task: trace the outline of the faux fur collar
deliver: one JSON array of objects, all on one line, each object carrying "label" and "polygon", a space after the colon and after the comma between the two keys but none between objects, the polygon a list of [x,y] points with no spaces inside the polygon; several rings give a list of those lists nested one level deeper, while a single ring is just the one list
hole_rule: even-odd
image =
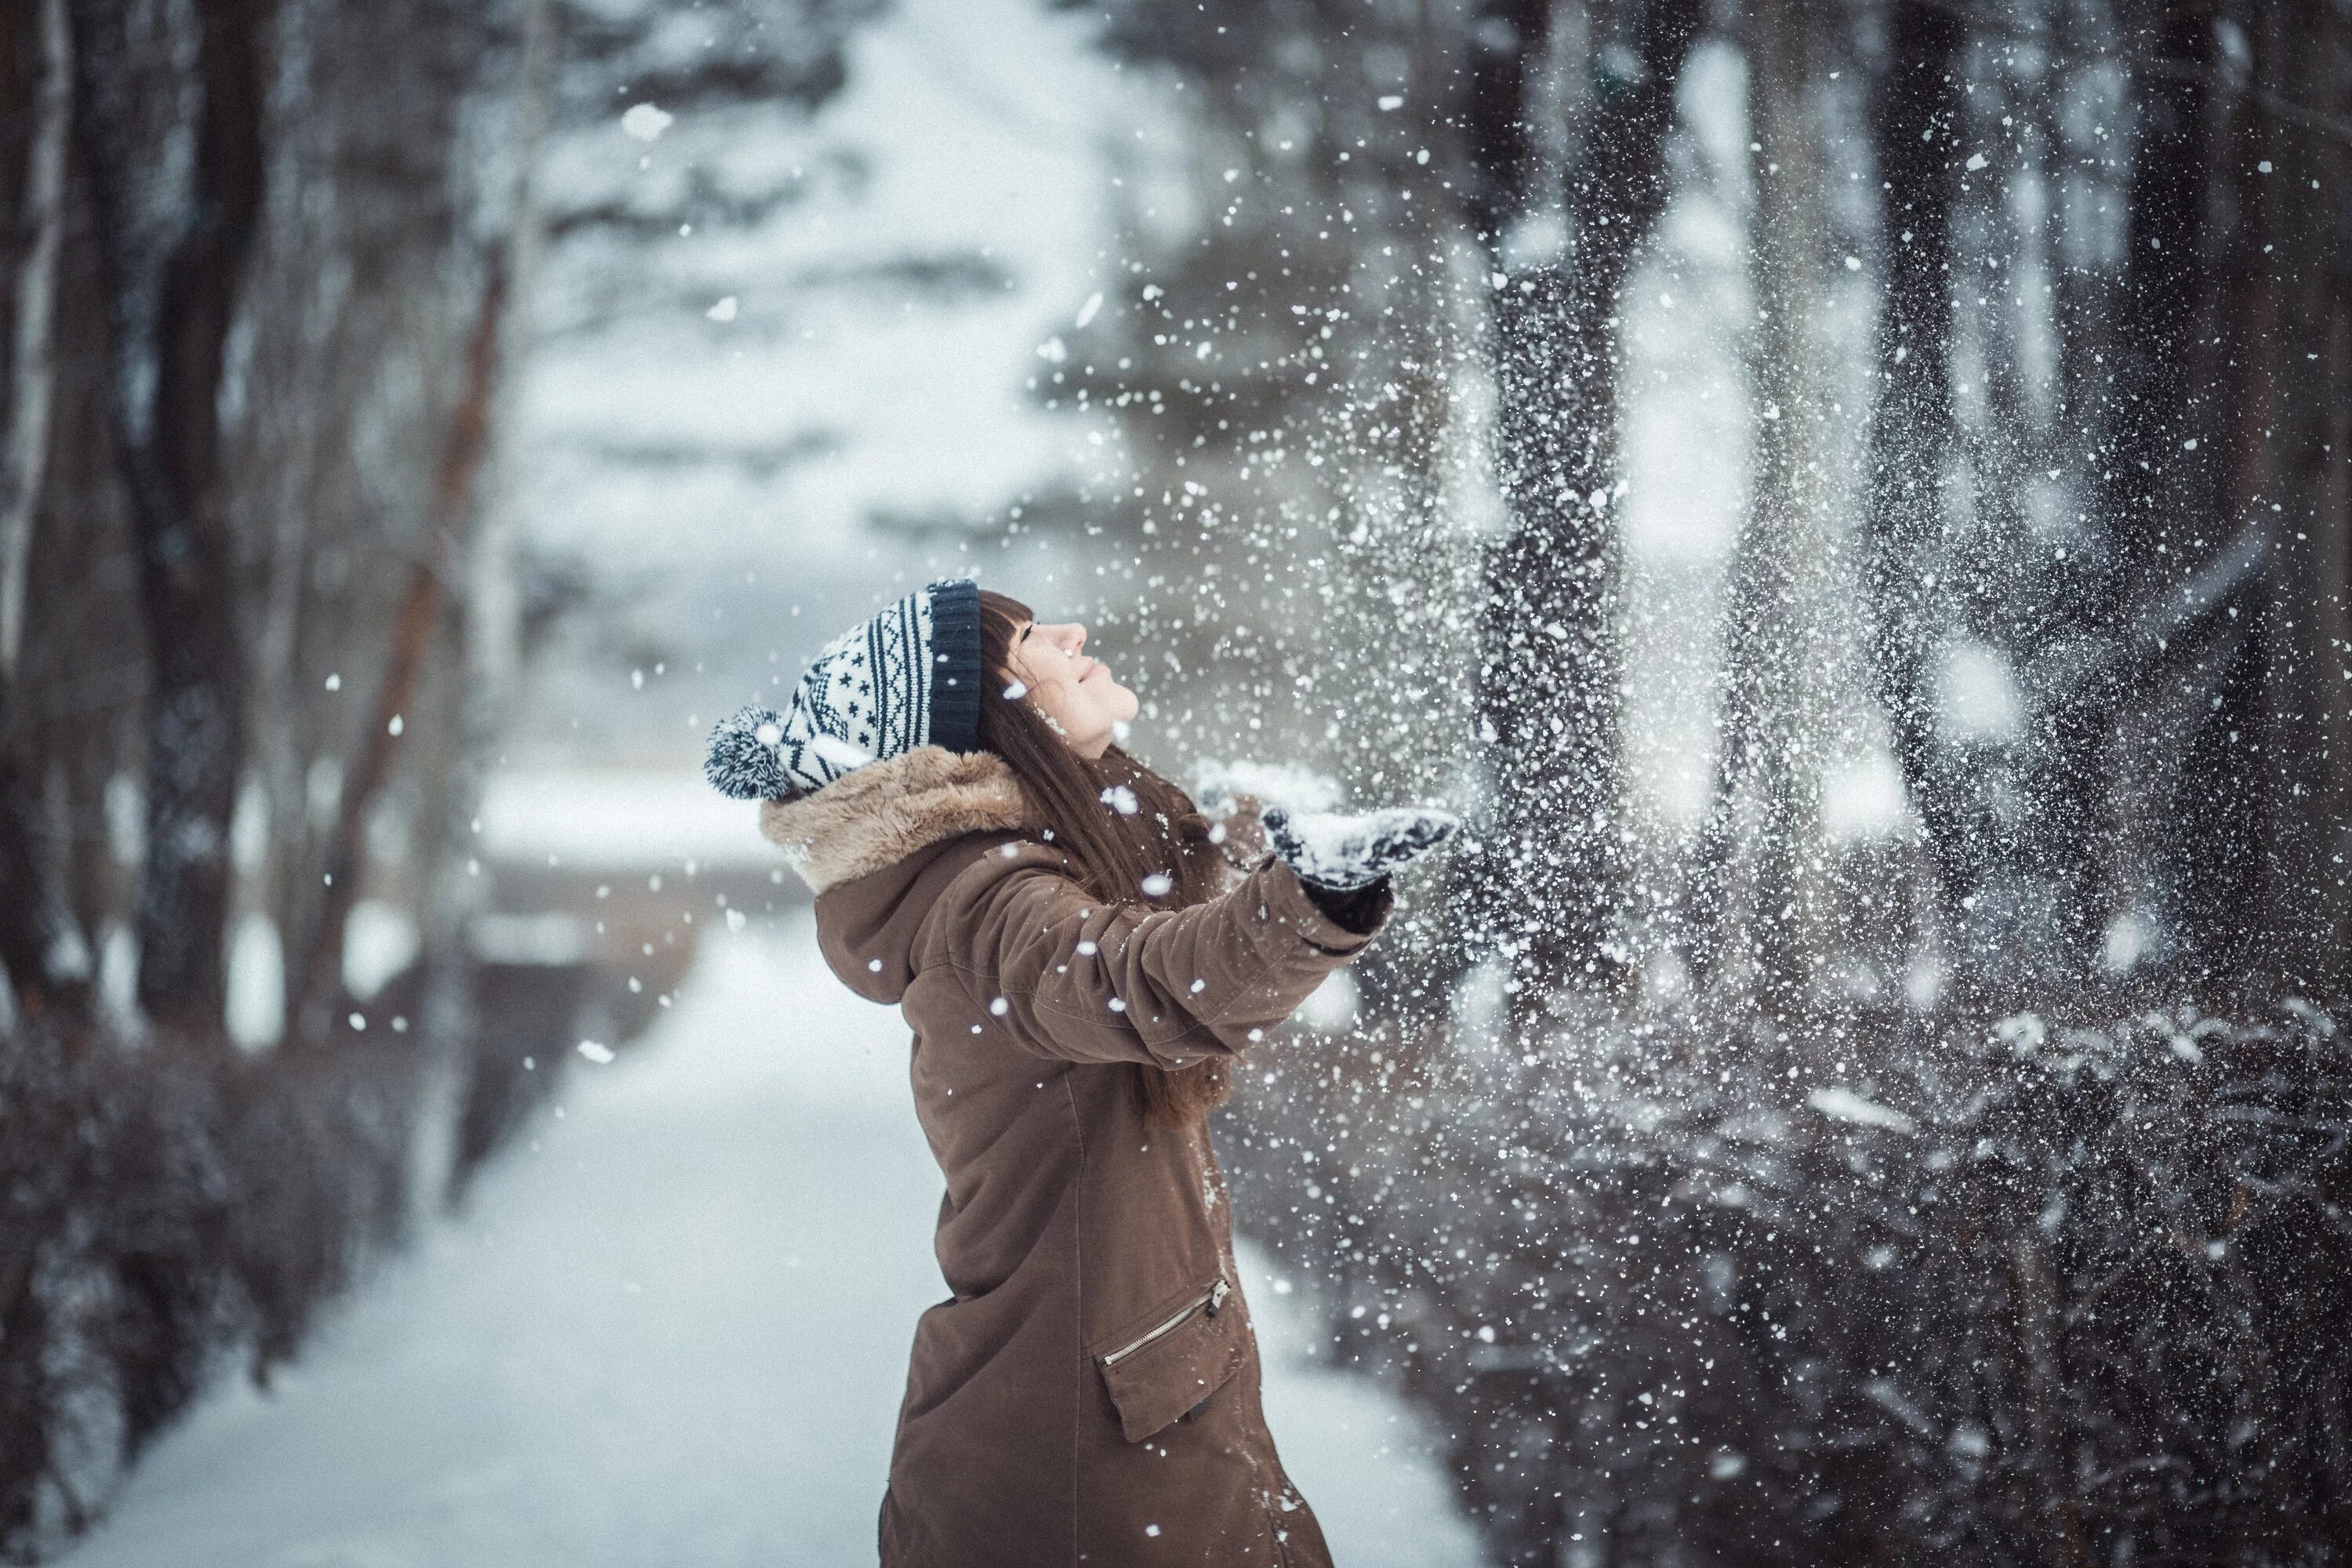
[{"label": "faux fur collar", "polygon": [[781,847],[803,879],[817,893],[882,869],[932,844],[972,832],[1020,828],[1028,818],[1026,796],[1005,762],[991,752],[956,753],[933,745],[856,769],[809,795],[762,804],[760,818],[762,834]]}]

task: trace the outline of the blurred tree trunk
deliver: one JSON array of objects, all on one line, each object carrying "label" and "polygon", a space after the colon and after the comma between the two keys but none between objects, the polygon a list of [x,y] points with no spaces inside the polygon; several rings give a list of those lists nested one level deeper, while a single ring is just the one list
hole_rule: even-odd
[{"label": "blurred tree trunk", "polygon": [[[2093,362],[2079,379],[2092,389],[2095,441],[2084,482],[2098,529],[2093,568],[2083,582],[2074,642],[2048,662],[2038,683],[2041,720],[2027,798],[2042,875],[2052,887],[2062,970],[2087,977],[2097,972],[2105,925],[2115,900],[2114,780],[2106,761],[2119,723],[2154,683],[2159,667],[2133,638],[2134,608],[2162,604],[2231,532],[2215,486],[2214,359],[2204,351],[2214,320],[2211,249],[2225,242],[2208,219],[2218,160],[2210,83],[2216,61],[2215,20],[2204,11],[2147,5],[2118,7],[2126,46],[2169,68],[2140,68],[2133,77],[2136,131],[2125,204],[2124,258],[2105,334],[2071,336],[2067,352]],[[2166,866],[2179,864],[2179,836],[2167,826],[2168,842],[2147,846],[2163,898]],[[2184,714],[2175,746],[2196,741],[2200,716]],[[2164,664],[2180,664],[2188,650],[2165,649]]]},{"label": "blurred tree trunk", "polygon": [[19,1007],[37,1007],[46,987],[46,943],[33,894],[42,884],[34,848],[32,803],[24,773],[5,741],[0,741],[0,885],[10,891],[0,912],[0,978],[9,986],[13,1002]]},{"label": "blurred tree trunk", "polygon": [[1618,300],[1637,250],[1666,203],[1664,140],[1674,121],[1674,90],[1702,17],[1695,0],[1625,0],[1600,5],[1517,3],[1494,8],[1475,61],[1469,126],[1474,218],[1495,254],[1499,463],[1509,522],[1488,561],[1480,628],[1479,714],[1495,789],[1493,832],[1483,854],[1478,901],[1488,934],[1510,953],[1514,1013],[1535,1017],[1551,990],[1612,975],[1620,962],[1612,946],[1626,910],[1628,863],[1618,819],[1622,782],[1616,543]]},{"label": "blurred tree trunk", "polygon": [[362,886],[369,817],[392,778],[425,666],[443,626],[452,584],[465,558],[464,532],[474,513],[476,483],[487,455],[509,310],[509,247],[492,253],[467,346],[463,381],[435,478],[429,523],[392,619],[384,672],[365,718],[355,767],[343,783],[338,816],[323,856],[322,890],[303,941],[288,1016],[294,1038],[322,1044],[332,1033],[329,1016],[339,999],[346,924]]},{"label": "blurred tree trunk", "polygon": [[[2103,392],[2102,339],[2079,298],[2092,271],[2063,200],[2069,168],[2062,102],[2080,73],[2037,49],[2014,49],[1986,37],[1972,53],[1957,31],[1945,37],[1950,78],[1941,166],[1946,342],[1937,370],[1946,424],[1941,441],[1911,454],[1916,466],[1940,468],[1948,451],[1961,458],[1937,552],[1874,565],[1880,583],[1901,572],[1943,618],[1925,634],[1919,653],[1933,662],[1934,715],[1913,709],[1906,747],[1926,742],[1925,766],[1906,766],[1935,872],[1937,925],[1953,950],[1960,986],[1987,1006],[2031,1005],[2095,981],[2105,924],[2118,900],[2114,776],[2106,768],[2127,673],[2122,609],[2104,531],[2087,509],[2064,507],[2060,476],[2079,464],[2060,449],[2077,425],[2084,391]],[[1898,165],[1920,155],[1891,123],[1880,127],[1880,155]],[[1903,457],[1882,447],[1864,496],[1892,479]],[[1952,403],[1954,374],[1979,393],[1965,416]],[[1915,231],[1890,191],[1890,239]],[[1900,377],[1893,351],[1882,341],[1881,374]]]},{"label": "blurred tree trunk", "polygon": [[[347,926],[367,879],[369,822],[400,777],[418,784],[420,828],[435,849],[420,858],[436,872],[406,894],[419,917],[426,984],[434,991],[431,1048],[450,1077],[470,1035],[463,1015],[467,968],[462,944],[470,900],[452,896],[453,888],[479,889],[482,879],[464,872],[463,826],[476,816],[478,776],[514,682],[520,610],[512,580],[511,542],[486,479],[524,332],[523,298],[539,245],[532,174],[546,117],[554,26],[554,0],[520,0],[506,100],[513,119],[495,166],[508,177],[481,194],[479,276],[417,539],[389,610],[381,675],[365,708],[334,821],[320,849],[320,884],[297,942],[289,1013],[294,1038],[315,1046],[333,1037]],[[426,732],[415,732],[415,717],[426,709],[442,712]],[[442,677],[452,689],[447,702],[427,700]],[[425,1092],[438,1098],[449,1085],[436,1082]]]},{"label": "blurred tree trunk", "polygon": [[133,525],[152,670],[147,731],[146,862],[138,925],[140,1004],[151,1018],[194,1036],[216,1032],[225,999],[228,832],[242,760],[242,650],[237,640],[236,552],[223,506],[220,409],[226,348],[262,206],[265,0],[200,0],[193,11],[195,109],[188,188],[156,194],[154,160],[131,99],[146,76],[132,62],[152,43],[113,0],[73,0],[82,163],[88,174],[110,315],[111,422]]},{"label": "blurred tree trunk", "polygon": [[5,374],[0,394],[5,426],[0,426],[0,683],[13,679],[19,660],[31,539],[49,437],[56,275],[64,224],[66,146],[70,115],[70,53],[62,0],[16,0],[0,24],[0,79],[7,84],[5,128],[0,131],[0,214],[4,220],[5,297],[0,297]]},{"label": "blurred tree trunk", "polygon": [[2210,367],[2196,351],[2202,330],[2210,324],[2207,258],[2217,241],[2207,227],[2217,153],[2210,81],[2215,62],[2214,21],[2206,10],[2142,2],[2152,26],[2126,29],[2126,38],[2147,55],[2180,68],[2173,70],[2144,69],[2135,76],[2137,124],[2127,198],[2128,231],[2115,333],[2108,342],[2084,345],[2113,364],[2104,381],[2104,453],[2093,478],[2112,541],[2113,584],[2101,599],[2111,621],[2139,574],[2176,564],[2189,526],[2205,527],[2215,499],[2210,454],[2189,445],[2217,388],[2199,384],[2195,371]]},{"label": "blurred tree trunk", "polygon": [[[2267,233],[2260,208],[2269,178],[2256,168],[2271,143],[2252,98],[2242,88],[2208,92],[2204,188],[2198,193],[2196,264],[2202,275],[2200,310],[2187,358],[2172,367],[2189,393],[2171,460],[2188,468],[2165,501],[2176,553],[2185,531],[2189,563],[2203,563],[2244,542],[2272,555],[2277,545],[2261,513],[2268,500],[2255,470],[2280,412],[2272,400],[2278,380],[2263,362],[2274,355],[2278,305],[2265,242],[2284,237],[2292,257],[2306,241]],[[2263,721],[2264,666],[2295,655],[2269,637],[2259,578],[2251,571],[2232,591],[2228,620],[2194,667],[2202,700],[2189,715],[2161,855],[2166,910],[2188,961],[2174,967],[2234,989],[2265,963],[2264,949],[2274,933],[2263,931],[2265,851],[2273,825],[2264,820],[2262,780],[2269,766]]]},{"label": "blurred tree trunk", "polygon": [[66,147],[70,112],[70,55],[62,0],[16,0],[0,17],[0,75],[9,109],[0,115],[0,965],[19,1005],[37,1009],[56,984],[48,962],[58,896],[37,848],[37,777],[27,763],[16,698],[33,537],[50,432],[57,268],[64,225]]},{"label": "blurred tree trunk", "polygon": [[522,382],[532,327],[529,305],[541,266],[544,221],[535,175],[549,120],[552,69],[561,44],[556,0],[523,0],[520,49],[515,71],[513,179],[497,265],[505,279],[487,412],[490,419],[461,558],[451,564],[461,579],[455,725],[436,826],[442,841],[434,880],[422,891],[428,908],[422,954],[427,1036],[433,1054],[425,1088],[415,1190],[420,1203],[455,1203],[467,1158],[463,1120],[482,1026],[479,969],[471,943],[475,919],[494,899],[493,873],[473,858],[485,777],[517,701],[523,667],[521,593],[518,567],[520,516],[511,500],[513,445],[502,441]]},{"label": "blurred tree trunk", "polygon": [[[2352,889],[2347,887],[2352,822],[2352,146],[2343,135],[2259,118],[2231,172],[2242,186],[2241,346],[2245,370],[2234,469],[2243,514],[2266,531],[2258,711],[2246,721],[2249,813],[2263,827],[2247,907],[2206,906],[2202,924],[2258,933],[2266,949],[2244,956],[2292,987],[2326,998],[2342,994],[2352,942]],[[2249,7],[2245,20],[2252,52],[2252,89],[2352,121],[2352,13],[2322,0]]]},{"label": "blurred tree trunk", "polygon": [[1754,184],[1750,273],[1759,321],[1748,363],[1755,421],[1748,506],[1731,572],[1724,698],[1714,802],[1701,836],[1694,884],[1692,944],[1696,967],[1753,988],[1761,1005],[1784,1022],[1806,1005],[1827,911],[1819,793],[1827,750],[1833,552],[1825,320],[1829,230],[1821,91],[1829,22],[1819,4],[1806,2],[1753,20],[1746,34]]},{"label": "blurred tree trunk", "polygon": [[1953,13],[1908,3],[1891,11],[1887,68],[1874,84],[1871,126],[1874,160],[1883,186],[1885,297],[1877,325],[1877,387],[1863,482],[1863,521],[1871,604],[1873,667],[1909,796],[1922,823],[1938,903],[1951,924],[1970,882],[1953,780],[1937,741],[1933,668],[1941,601],[1935,589],[1945,527],[1943,489],[1954,433],[1949,367],[1953,311],[1953,217],[1960,161],[1955,149],[1962,96],[1959,68],[1965,29]]}]

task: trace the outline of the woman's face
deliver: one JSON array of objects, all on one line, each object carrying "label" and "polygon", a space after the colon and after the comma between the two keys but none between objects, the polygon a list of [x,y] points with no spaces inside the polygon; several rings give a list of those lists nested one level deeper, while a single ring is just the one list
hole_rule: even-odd
[{"label": "woman's face", "polygon": [[1053,725],[1073,749],[1089,759],[1100,758],[1115,739],[1116,727],[1135,719],[1139,706],[1136,695],[1115,680],[1108,666],[1085,653],[1086,629],[1077,623],[1050,624],[1029,622],[1014,637],[1010,652],[1012,673],[1025,689],[1025,697]]}]

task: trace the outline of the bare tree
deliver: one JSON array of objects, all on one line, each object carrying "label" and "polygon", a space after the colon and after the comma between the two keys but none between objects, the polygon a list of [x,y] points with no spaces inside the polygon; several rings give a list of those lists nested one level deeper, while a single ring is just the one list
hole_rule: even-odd
[{"label": "bare tree", "polygon": [[[1961,23],[1951,12],[1927,5],[1905,5],[1892,11],[1886,68],[1874,79],[1872,126],[1874,161],[1885,188],[1885,300],[1878,323],[1879,383],[1865,472],[1864,521],[1875,613],[1872,651],[1906,782],[1930,820],[1947,822],[1951,813],[1937,806],[1948,792],[1937,765],[1930,655],[1935,631],[1929,615],[1944,519],[1942,449],[1953,423],[1948,357],[1953,320],[1952,226],[1960,158],[1956,147],[1960,101]],[[1939,833],[1929,843],[1945,902],[1957,902],[1966,879],[1955,844]]]},{"label": "bare tree", "polygon": [[65,218],[65,170],[70,98],[71,50],[62,0],[35,0],[11,8],[7,20],[5,63],[13,101],[24,107],[9,116],[13,131],[0,187],[0,208],[10,215],[5,319],[8,328],[5,437],[0,437],[0,681],[14,675],[22,639],[27,563],[48,438],[57,269]]},{"label": "bare tree", "polygon": [[[2263,949],[2242,954],[2306,994],[2329,997],[2344,991],[2352,941],[2352,889],[2346,869],[2352,821],[2352,709],[2345,702],[2347,652],[2352,647],[2352,125],[2332,135],[2278,121],[2266,108],[2231,174],[2242,184],[2247,273],[2242,290],[2243,381],[2232,469],[2242,509],[2269,537],[2262,613],[2261,718],[2245,731],[2239,754],[2252,781],[2249,814],[2265,826],[2257,857],[2262,918],[2248,922],[2243,907],[2212,913],[2262,932]],[[2341,5],[2306,3],[2249,8],[2244,23],[2253,55],[2251,89],[2274,103],[2352,107],[2352,18]]]},{"label": "bare tree", "polygon": [[1726,686],[1714,801],[1696,853],[1691,903],[1691,949],[1701,968],[1751,979],[1767,1009],[1783,1022],[1810,1001],[1811,958],[1822,941],[1829,893],[1819,798],[1832,736],[1829,688],[1839,563],[1825,318],[1831,263],[1821,95],[1831,40],[1829,7],[1808,3],[1753,19],[1748,36],[1753,174],[1751,278],[1759,321],[1748,360],[1756,422],[1748,514],[1742,526],[1727,619]]},{"label": "bare tree", "polygon": [[50,431],[56,277],[64,223],[65,161],[70,97],[70,49],[62,0],[12,5],[0,26],[0,67],[15,105],[0,141],[0,210],[8,225],[0,269],[1,360],[0,424],[0,885],[16,890],[0,910],[0,964],[22,1005],[36,1006],[57,978],[49,973],[55,891],[36,854],[33,795],[22,775],[11,700],[22,642],[30,552]]},{"label": "bare tree", "polygon": [[152,672],[149,707],[145,892],[139,921],[141,1004],[157,1022],[204,1038],[216,1026],[226,993],[224,956],[228,900],[227,839],[242,754],[241,668],[233,548],[223,507],[220,411],[225,350],[264,200],[263,53],[271,15],[266,0],[205,0],[197,5],[193,153],[186,189],[159,193],[133,96],[149,76],[135,67],[138,13],[96,0],[73,5],[82,161],[88,171],[110,310],[113,436],[133,521]]},{"label": "bare tree", "polygon": [[433,485],[431,520],[394,616],[384,671],[362,728],[356,767],[344,781],[338,816],[323,858],[322,893],[302,947],[288,1009],[296,1037],[322,1041],[331,1031],[326,1014],[339,994],[346,925],[360,888],[367,823],[392,775],[406,714],[413,710],[425,660],[441,628],[451,584],[465,560],[465,527],[473,516],[478,478],[487,455],[508,317],[512,241],[493,256],[467,344],[464,379]]},{"label": "bare tree", "polygon": [[1664,139],[1673,123],[1675,89],[1702,16],[1688,0],[1599,5],[1531,0],[1489,7],[1472,27],[1474,75],[1465,107],[1473,221],[1493,250],[1500,463],[1511,520],[1488,561],[1480,623],[1480,714],[1496,801],[1477,895],[1489,937],[1510,953],[1514,1005],[1534,1017],[1553,988],[1606,980],[1622,962],[1615,942],[1627,913],[1627,859],[1616,817],[1623,781],[1618,721],[1622,668],[1613,510],[1617,501],[1618,300],[1638,249],[1666,204]]}]

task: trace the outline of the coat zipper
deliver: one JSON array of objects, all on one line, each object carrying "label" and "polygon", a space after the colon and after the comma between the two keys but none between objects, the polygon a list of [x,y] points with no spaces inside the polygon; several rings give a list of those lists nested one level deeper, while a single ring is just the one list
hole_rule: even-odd
[{"label": "coat zipper", "polygon": [[1172,1331],[1197,1312],[1204,1309],[1208,1316],[1215,1317],[1232,1287],[1220,1276],[1202,1298],[1188,1304],[1177,1313],[1136,1339],[1103,1355],[1100,1359],[1103,1366],[1108,1368]]}]

